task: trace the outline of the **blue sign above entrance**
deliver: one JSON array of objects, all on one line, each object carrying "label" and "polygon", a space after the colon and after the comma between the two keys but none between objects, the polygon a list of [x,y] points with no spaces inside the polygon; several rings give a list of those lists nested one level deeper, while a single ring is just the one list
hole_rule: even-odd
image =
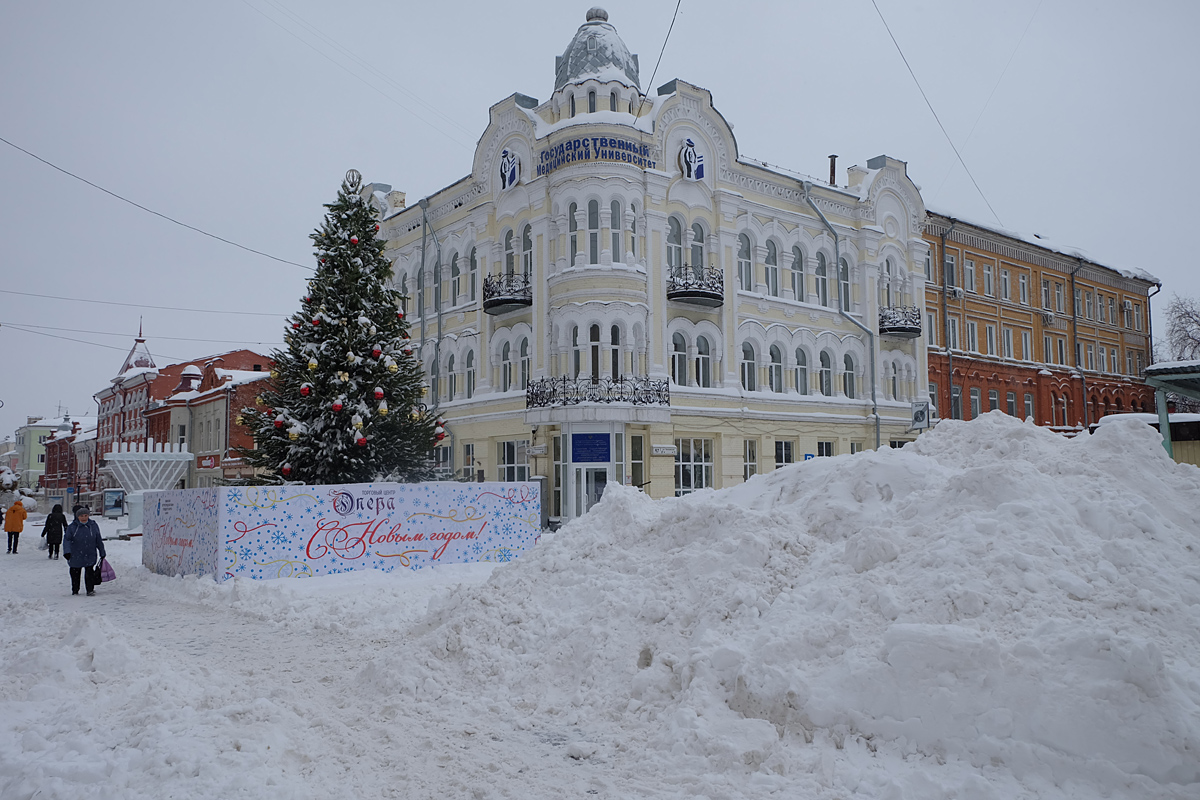
[{"label": "blue sign above entrance", "polygon": [[574,433],[572,437],[571,459],[573,463],[607,463],[611,461],[610,446],[610,433]]}]

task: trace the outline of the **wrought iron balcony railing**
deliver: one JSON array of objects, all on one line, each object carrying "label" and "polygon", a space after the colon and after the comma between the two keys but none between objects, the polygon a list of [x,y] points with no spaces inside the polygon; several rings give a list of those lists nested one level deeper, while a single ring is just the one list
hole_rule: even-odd
[{"label": "wrought iron balcony railing", "polygon": [[918,338],[921,334],[921,313],[919,307],[880,307],[879,312],[879,332],[881,336],[888,336],[898,338]]},{"label": "wrought iron balcony railing", "polygon": [[565,377],[544,378],[531,381],[527,389],[526,402],[528,408],[537,408],[595,403],[627,403],[633,405],[670,405],[669,384],[668,380],[654,380],[647,377],[626,377],[615,379],[602,377],[595,381],[588,377],[571,378]]},{"label": "wrought iron balcony railing", "polygon": [[498,314],[532,305],[532,285],[530,276],[523,273],[486,275],[483,282],[483,309],[486,313]]},{"label": "wrought iron balcony railing", "polygon": [[723,271],[716,267],[693,267],[685,264],[669,271],[667,279],[667,296],[669,300],[675,300],[710,307],[717,307],[723,305],[724,295]]}]

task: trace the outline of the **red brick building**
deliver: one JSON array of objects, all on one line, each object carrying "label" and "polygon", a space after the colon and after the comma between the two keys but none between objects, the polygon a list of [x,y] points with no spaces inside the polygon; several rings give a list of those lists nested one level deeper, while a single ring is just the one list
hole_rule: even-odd
[{"label": "red brick building", "polygon": [[931,247],[926,266],[925,314],[930,395],[943,418],[970,419],[993,408],[1065,431],[1079,429],[1110,413],[1154,410],[1154,394],[1142,381],[1145,367],[1151,362],[1150,300],[1158,290],[1158,281],[1145,273],[1113,269],[1076,254],[929,211],[924,237]]},{"label": "red brick building", "polygon": [[178,381],[166,398],[156,402],[146,415],[147,435],[155,441],[186,445],[195,457],[183,481],[185,488],[216,485],[225,479],[250,476],[252,471],[237,454],[238,448],[254,446],[253,438],[248,429],[237,422],[240,410],[253,405],[262,387],[260,382],[269,377],[270,359],[252,351],[238,351],[187,365],[181,369]]},{"label": "red brick building", "polygon": [[95,457],[96,435],[96,421],[93,417],[69,421],[51,434],[45,444],[46,461],[42,484],[48,495],[72,495],[77,499],[84,498],[98,489],[98,461]]}]

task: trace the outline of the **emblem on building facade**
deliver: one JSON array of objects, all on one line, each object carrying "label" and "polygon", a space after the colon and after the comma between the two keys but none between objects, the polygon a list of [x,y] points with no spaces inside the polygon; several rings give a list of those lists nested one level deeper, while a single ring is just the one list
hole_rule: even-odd
[{"label": "emblem on building facade", "polygon": [[499,164],[501,187],[502,191],[506,190],[517,184],[520,179],[520,161],[517,155],[509,149],[502,150],[502,152]]},{"label": "emblem on building facade", "polygon": [[704,176],[704,157],[697,149],[694,142],[689,137],[680,149],[678,159],[681,172],[683,177],[688,180],[702,180]]}]

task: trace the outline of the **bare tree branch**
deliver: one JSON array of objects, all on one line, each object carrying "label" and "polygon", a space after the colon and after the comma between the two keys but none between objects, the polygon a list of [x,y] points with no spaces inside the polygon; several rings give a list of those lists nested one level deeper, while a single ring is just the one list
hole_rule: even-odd
[{"label": "bare tree branch", "polygon": [[1200,359],[1200,305],[1195,298],[1185,298],[1174,294],[1166,307],[1167,325],[1166,338],[1171,360],[1191,360]]}]

